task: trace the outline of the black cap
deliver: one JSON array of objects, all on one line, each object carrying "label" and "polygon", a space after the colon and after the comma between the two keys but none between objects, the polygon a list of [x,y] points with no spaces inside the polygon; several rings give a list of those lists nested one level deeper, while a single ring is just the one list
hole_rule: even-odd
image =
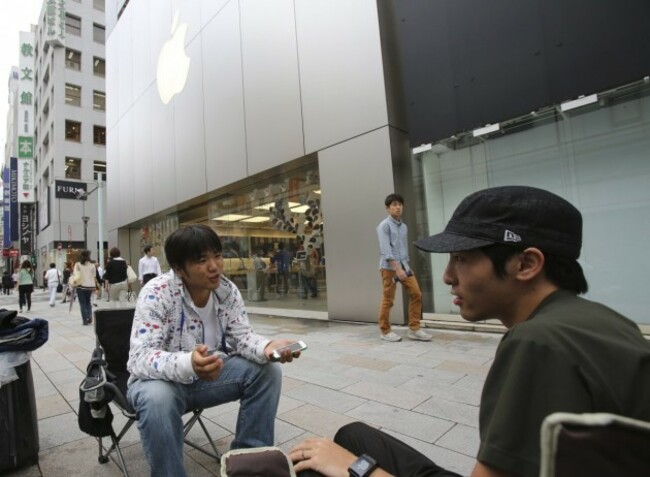
[{"label": "black cap", "polygon": [[471,250],[497,243],[525,247],[536,247],[547,253],[577,259],[580,255],[582,239],[582,217],[579,211],[570,203],[557,195],[541,189],[524,186],[504,186],[481,190],[466,197],[455,210],[444,232],[419,240],[414,243],[417,248],[429,252],[447,253]]}]

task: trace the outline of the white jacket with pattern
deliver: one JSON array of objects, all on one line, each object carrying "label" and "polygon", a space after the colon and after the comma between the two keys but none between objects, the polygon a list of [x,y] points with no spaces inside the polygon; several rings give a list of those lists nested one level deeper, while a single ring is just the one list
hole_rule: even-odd
[{"label": "white jacket with pattern", "polygon": [[[151,280],[143,288],[138,297],[131,336],[129,357],[127,368],[130,373],[129,383],[137,379],[160,379],[185,383],[190,383],[197,379],[191,365],[191,352],[200,344],[204,343],[203,324],[189,294],[186,290],[181,279],[171,271]],[[241,356],[251,361],[261,364],[269,362],[263,351],[270,340],[254,332],[250,324],[241,294],[234,283],[222,276],[219,287],[214,291],[215,312],[218,320],[217,330],[225,330],[228,353]],[[221,342],[220,334],[216,341]]]}]

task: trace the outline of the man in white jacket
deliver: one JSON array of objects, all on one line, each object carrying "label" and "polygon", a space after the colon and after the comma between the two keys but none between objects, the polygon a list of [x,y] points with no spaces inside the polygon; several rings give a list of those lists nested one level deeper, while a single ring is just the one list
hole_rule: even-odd
[{"label": "man in white jacket", "polygon": [[[211,407],[240,399],[240,406],[235,436],[231,449],[274,445],[274,424],[281,388],[281,371],[278,365],[270,362],[273,351],[291,344],[291,339],[270,340],[254,332],[249,322],[242,297],[236,286],[222,275],[223,267],[222,247],[219,237],[211,228],[203,225],[191,225],[173,232],[165,242],[165,253],[172,270],[149,281],[139,294],[132,331],[128,367],[130,374],[128,397],[138,414],[138,424],[144,451],[151,468],[151,476],[186,476],[183,463],[183,431],[182,416],[187,410]],[[288,362],[299,355],[283,350],[279,362]]]}]

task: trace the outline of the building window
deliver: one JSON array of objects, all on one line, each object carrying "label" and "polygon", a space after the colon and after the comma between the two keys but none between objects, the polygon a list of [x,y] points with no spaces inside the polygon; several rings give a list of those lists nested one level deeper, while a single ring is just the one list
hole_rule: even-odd
[{"label": "building window", "polygon": [[77,36],[81,36],[81,18],[65,13],[65,29],[66,33],[72,35]]},{"label": "building window", "polygon": [[81,106],[81,87],[75,85],[69,84],[65,84],[65,101],[67,105],[74,106]]},{"label": "building window", "polygon": [[81,52],[72,49],[66,48],[66,57],[65,62],[66,68],[79,71],[81,70]]},{"label": "building window", "polygon": [[65,157],[65,178],[72,179],[81,179],[81,159],[77,158],[69,157]]},{"label": "building window", "polygon": [[93,24],[93,40],[98,43],[103,44],[105,43],[105,27],[101,25],[95,24]]},{"label": "building window", "polygon": [[95,125],[94,128],[94,144],[97,145],[101,145],[105,146],[106,144],[106,128],[103,126],[99,126]]},{"label": "building window", "polygon": [[93,4],[94,8],[101,11],[105,11],[105,0],[93,0]]},{"label": "building window", "polygon": [[94,180],[97,181],[99,177],[100,173],[102,176],[102,182],[106,182],[106,163],[104,162],[98,161],[94,161]]},{"label": "building window", "polygon": [[97,57],[94,57],[93,64],[93,71],[94,75],[102,77],[105,77],[105,60],[101,58]]},{"label": "building window", "polygon": [[104,92],[97,91],[93,91],[93,108],[96,110],[105,111],[106,107],[106,96]]},{"label": "building window", "polygon": [[66,120],[65,125],[66,129],[65,130],[65,134],[66,140],[80,142],[81,140],[81,123],[76,121]]},{"label": "building window", "polygon": [[[428,223],[415,224],[418,230],[442,230],[461,198],[481,188],[514,184],[538,187],[549,190],[574,202],[583,213],[584,240],[580,261],[588,267],[589,299],[614,305],[615,309],[639,324],[650,323],[646,313],[650,300],[644,281],[645,271],[650,262],[647,257],[634,251],[644,248],[650,229],[650,221],[638,218],[650,216],[650,190],[647,186],[647,179],[650,175],[650,116],[643,113],[650,108],[650,85],[640,81],[597,93],[600,101],[558,114],[558,106],[550,104],[530,114],[504,120],[499,131],[475,139],[471,131],[458,133],[438,143],[433,149],[416,155],[424,182],[424,206],[414,204]],[[432,304],[424,307],[425,313],[458,314],[459,310],[449,298],[449,287],[442,279],[448,258],[440,254],[432,254],[428,257],[433,285],[422,286],[422,273],[418,278],[422,290],[433,290]],[[618,244],[612,245],[612,230],[625,231]],[[618,286],[624,276],[625,286]]]}]

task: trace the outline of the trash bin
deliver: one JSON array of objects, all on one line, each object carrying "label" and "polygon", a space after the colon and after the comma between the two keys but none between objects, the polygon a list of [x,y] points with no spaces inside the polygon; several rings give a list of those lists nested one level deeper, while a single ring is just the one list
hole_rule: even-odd
[{"label": "trash bin", "polygon": [[33,379],[31,370],[30,359],[26,362],[14,368],[18,378],[0,387],[0,472],[7,470],[38,463],[39,442],[37,418]]}]

